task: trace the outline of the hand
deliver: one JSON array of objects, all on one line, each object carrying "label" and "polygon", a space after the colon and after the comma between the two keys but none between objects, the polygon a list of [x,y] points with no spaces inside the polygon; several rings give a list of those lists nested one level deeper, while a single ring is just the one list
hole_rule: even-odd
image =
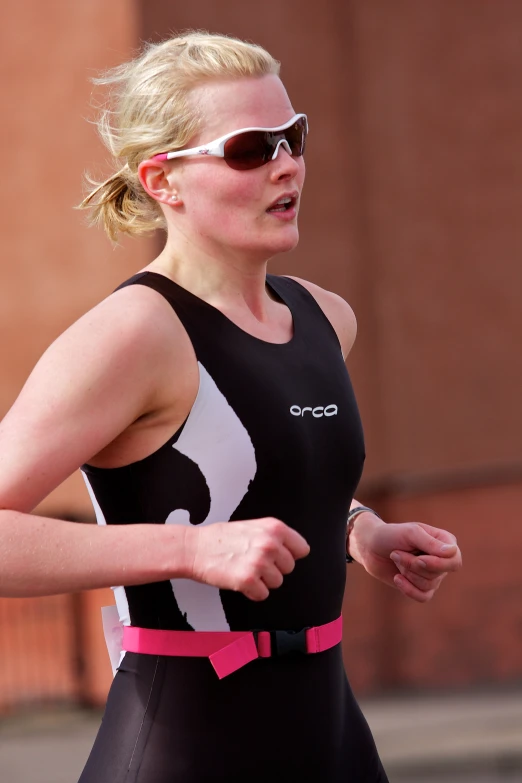
[{"label": "hand", "polygon": [[284,576],[292,572],[295,566],[295,561],[308,555],[310,548],[305,539],[293,529],[274,517],[253,520],[211,524],[200,528],[196,526],[186,529],[186,545],[191,553],[192,565],[190,572],[192,579],[226,589],[242,592],[249,600],[260,601],[266,599],[270,590],[281,586]]},{"label": "hand", "polygon": [[462,558],[454,535],[447,531],[422,523],[413,522],[396,524],[390,523],[368,524],[366,536],[364,530],[365,514],[361,514],[355,525],[350,538],[355,534],[359,521],[363,523],[357,532],[358,558],[368,572],[380,580],[399,589],[403,594],[419,602],[426,602],[430,600],[448,573],[459,569],[462,564]]}]

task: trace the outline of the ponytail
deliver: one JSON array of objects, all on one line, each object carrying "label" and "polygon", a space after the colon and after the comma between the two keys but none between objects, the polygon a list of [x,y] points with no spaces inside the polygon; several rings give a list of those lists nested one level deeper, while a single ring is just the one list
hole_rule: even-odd
[{"label": "ponytail", "polygon": [[164,226],[164,220],[161,212],[154,201],[145,193],[137,176],[132,174],[127,164],[103,182],[99,183],[87,176],[87,181],[93,188],[77,207],[79,209],[90,209],[89,225],[101,226],[114,243],[119,233],[124,233],[132,235],[142,235]]}]

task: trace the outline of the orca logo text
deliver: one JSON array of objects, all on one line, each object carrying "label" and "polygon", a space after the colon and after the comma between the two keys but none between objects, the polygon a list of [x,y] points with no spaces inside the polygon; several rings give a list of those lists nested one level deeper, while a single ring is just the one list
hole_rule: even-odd
[{"label": "orca logo text", "polygon": [[306,412],[310,412],[314,418],[319,418],[324,416],[329,417],[337,415],[338,411],[338,407],[333,404],[323,407],[304,407],[302,408],[296,405],[290,406],[290,413],[294,416],[304,416]]}]

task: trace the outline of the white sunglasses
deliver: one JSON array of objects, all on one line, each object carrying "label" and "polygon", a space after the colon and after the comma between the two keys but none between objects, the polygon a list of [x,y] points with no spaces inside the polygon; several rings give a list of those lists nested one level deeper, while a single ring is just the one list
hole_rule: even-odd
[{"label": "white sunglasses", "polygon": [[207,144],[193,148],[156,154],[152,158],[158,160],[169,160],[183,156],[206,155],[222,157],[231,168],[237,170],[249,170],[257,168],[276,158],[282,145],[291,156],[297,157],[303,156],[308,128],[307,116],[303,114],[296,114],[293,118],[283,125],[272,128],[246,128],[231,132]]}]

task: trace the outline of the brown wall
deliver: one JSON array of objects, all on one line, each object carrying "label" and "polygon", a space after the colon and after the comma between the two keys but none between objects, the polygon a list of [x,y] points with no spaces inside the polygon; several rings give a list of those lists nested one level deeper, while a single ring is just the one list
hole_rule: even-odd
[{"label": "brown wall", "polygon": [[438,527],[441,519],[456,534],[464,555],[464,568],[458,576],[450,576],[432,603],[421,605],[410,601],[369,577],[362,569],[349,567],[344,608],[345,625],[344,646],[346,666],[355,689],[362,693],[378,690],[422,690],[438,688],[489,686],[521,681],[522,628],[520,554],[522,547],[522,532],[518,510],[522,501],[520,486],[512,485],[392,496],[380,509],[388,521],[400,521],[416,519]]},{"label": "brown wall", "polygon": [[[4,14],[0,31],[4,70],[0,85],[0,102],[2,106],[2,206],[0,214],[3,256],[0,290],[0,417],[5,414],[43,350],[72,322],[145,263],[150,253],[151,241],[126,243],[113,250],[101,232],[85,228],[85,216],[72,208],[81,200],[83,172],[87,169],[97,176],[107,171],[105,156],[92,123],[90,78],[130,56],[139,36],[134,5],[131,0],[91,0],[87,3],[72,3],[62,0],[47,3],[19,0]],[[0,599],[0,711],[16,703],[47,699],[83,699],[102,703],[111,677],[108,659],[102,647],[99,605],[113,600],[110,592],[96,591],[86,596],[59,596],[41,599]],[[92,508],[79,473],[69,479],[38,507],[37,512],[92,518]]]},{"label": "brown wall", "polygon": [[[0,416],[8,409],[40,355],[60,332],[146,262],[148,242],[125,243],[114,251],[101,232],[85,228],[85,214],[72,209],[81,199],[84,170],[99,175],[106,172],[105,155],[93,125],[87,121],[96,115],[91,108],[92,76],[130,56],[139,34],[132,0],[91,0],[87,3],[72,3],[60,0],[48,4],[21,0],[11,6],[1,25],[3,63],[9,69],[0,83],[0,101],[4,109],[2,121],[2,204],[1,217],[3,272],[0,287],[0,367]],[[89,500],[78,474],[57,491],[42,507],[91,514]]]},{"label": "brown wall", "polygon": [[362,196],[366,230],[356,262],[371,266],[374,312],[379,328],[378,349],[380,404],[385,411],[386,428],[375,444],[386,456],[385,473],[407,482],[448,477],[506,469],[522,478],[522,419],[519,412],[522,365],[516,361],[522,328],[519,294],[522,289],[520,213],[522,176],[521,113],[518,78],[522,61],[522,48],[517,30],[522,9],[515,2],[402,2],[352,3],[351,10],[359,44],[355,53],[356,75],[360,85],[358,111],[360,134],[359,154],[366,184]]},{"label": "brown wall", "polygon": [[[346,0],[267,2],[260,6],[234,0],[180,4],[162,0],[68,3],[64,0],[43,8],[32,0],[20,0],[3,20],[4,59],[12,65],[10,77],[0,82],[5,113],[2,226],[5,254],[0,298],[1,362],[0,409],[5,412],[43,348],[69,323],[147,261],[155,243],[134,240],[113,251],[100,232],[85,229],[83,216],[71,208],[79,200],[82,169],[104,170],[104,157],[92,126],[85,122],[90,92],[88,76],[129,56],[139,39],[163,38],[168,32],[196,26],[252,39],[266,46],[283,64],[282,75],[297,111],[308,112],[311,131],[306,157],[308,174],[301,216],[301,242],[296,252],[273,263],[273,271],[304,276],[345,296],[358,314],[359,336],[349,363],[365,426],[368,458],[359,494],[391,521],[417,519],[454,530],[464,551],[464,570],[446,581],[436,599],[426,607],[413,604],[350,566],[345,607],[345,653],[349,675],[359,693],[399,687],[420,688],[512,681],[522,678],[522,573],[517,562],[522,546],[522,527],[518,522],[522,498],[521,417],[519,413],[521,316],[522,112],[518,83],[522,67],[522,6],[515,0],[458,0],[450,4],[434,0]],[[98,605],[107,599],[106,592],[82,598],[87,665],[83,692],[102,701],[109,679],[98,623]],[[39,509],[90,514],[84,486],[73,478]]]}]

